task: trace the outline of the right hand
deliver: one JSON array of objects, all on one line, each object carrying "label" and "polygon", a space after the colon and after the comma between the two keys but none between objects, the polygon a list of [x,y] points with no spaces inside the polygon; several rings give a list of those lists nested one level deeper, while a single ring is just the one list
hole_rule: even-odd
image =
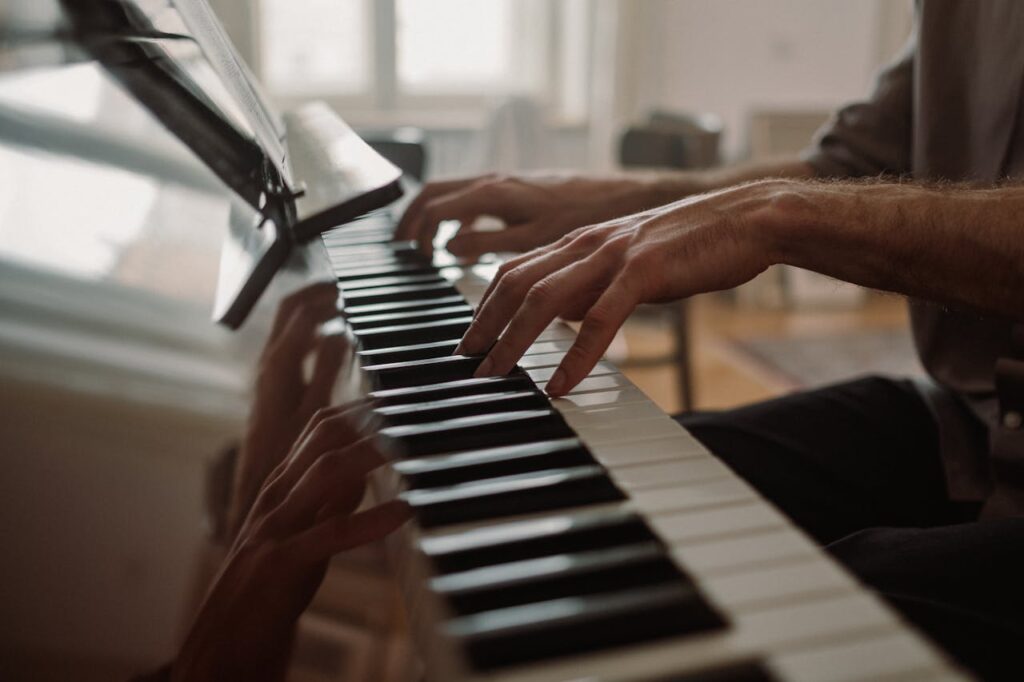
[{"label": "right hand", "polygon": [[[417,241],[422,252],[429,256],[433,250],[433,241],[442,220],[457,220],[461,222],[460,230],[447,244],[446,249],[457,257],[473,259],[490,252],[524,252],[553,242],[575,229],[651,208],[660,203],[653,195],[650,184],[641,180],[623,177],[601,179],[549,174],[511,177],[492,175],[429,183],[409,206],[396,231],[396,239]],[[470,226],[481,216],[495,217],[505,222],[505,229],[497,231],[473,231]]]}]

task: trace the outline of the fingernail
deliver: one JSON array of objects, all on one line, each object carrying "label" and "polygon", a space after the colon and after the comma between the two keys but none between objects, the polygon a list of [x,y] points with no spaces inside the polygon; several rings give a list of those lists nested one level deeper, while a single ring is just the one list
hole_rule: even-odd
[{"label": "fingernail", "polygon": [[479,378],[490,376],[490,372],[494,364],[493,360],[489,356],[483,360],[474,374],[474,377]]},{"label": "fingernail", "polygon": [[564,371],[560,368],[556,370],[547,384],[545,389],[548,394],[552,396],[560,396],[564,392],[566,381],[566,376]]}]

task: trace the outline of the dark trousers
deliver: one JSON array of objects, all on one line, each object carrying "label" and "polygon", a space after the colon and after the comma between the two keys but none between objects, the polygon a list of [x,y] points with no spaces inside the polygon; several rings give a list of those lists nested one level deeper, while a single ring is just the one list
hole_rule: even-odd
[{"label": "dark trousers", "polygon": [[978,505],[948,501],[934,418],[911,382],[872,377],[813,390],[729,411],[687,414],[676,418],[697,438],[870,586],[962,663],[984,679],[1024,680],[1024,518],[976,522]]}]

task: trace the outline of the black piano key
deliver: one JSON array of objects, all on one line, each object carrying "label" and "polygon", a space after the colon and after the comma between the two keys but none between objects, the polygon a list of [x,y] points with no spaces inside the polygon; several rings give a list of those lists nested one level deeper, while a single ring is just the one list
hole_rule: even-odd
[{"label": "black piano key", "polygon": [[438,271],[427,263],[392,261],[390,265],[379,267],[369,267],[361,265],[354,267],[337,269],[335,274],[340,282],[370,278],[405,275],[433,274]]},{"label": "black piano key", "polygon": [[467,304],[462,304],[419,309],[397,313],[384,313],[368,315],[347,316],[347,322],[355,330],[400,324],[411,324],[445,319],[457,316],[473,315],[473,308]]},{"label": "black piano key", "polygon": [[443,341],[412,345],[360,351],[357,354],[362,365],[386,364],[447,356],[452,355],[458,344],[460,339],[452,339]]},{"label": "black piano key", "polygon": [[454,619],[446,625],[447,633],[461,641],[472,665],[479,670],[487,670],[560,656],[577,654],[687,634],[712,631],[725,626],[724,621],[692,586],[671,582],[663,584],[628,590],[560,599],[490,611]]},{"label": "black piano key", "polygon": [[422,403],[380,407],[374,410],[384,425],[396,425],[426,423],[456,418],[489,413],[546,408],[549,404],[548,398],[537,390],[527,391],[499,392],[469,395]]},{"label": "black piano key", "polygon": [[386,287],[381,287],[354,291],[346,293],[344,297],[346,315],[350,306],[360,306],[378,303],[419,300],[458,295],[458,291],[446,281],[437,283]]},{"label": "black piano key", "polygon": [[516,373],[508,376],[478,378],[414,387],[370,392],[369,396],[377,406],[407,404],[441,400],[453,397],[491,392],[503,392],[535,389],[535,385],[528,375]]},{"label": "black piano key", "polygon": [[340,281],[338,285],[339,289],[347,295],[358,290],[385,287],[443,283],[448,280],[435,273],[407,275],[406,274]]},{"label": "black piano key", "polygon": [[488,567],[437,577],[430,582],[431,590],[441,595],[456,614],[463,615],[572,596],[614,591],[674,581],[692,583],[691,579],[680,571],[666,555],[662,546],[655,541],[573,554],[563,554]]},{"label": "black piano key", "polygon": [[780,682],[761,663],[755,660],[749,660],[732,663],[654,678],[647,678],[642,682]]},{"label": "black piano key", "polygon": [[353,252],[346,249],[338,249],[333,251],[328,251],[328,259],[331,263],[331,267],[338,276],[345,276],[363,270],[399,270],[403,268],[416,268],[431,272],[438,271],[428,260],[413,255],[397,254],[379,250]]},{"label": "black piano key", "polygon": [[[449,356],[404,362],[365,366],[363,370],[375,390],[382,390],[470,379],[478,368],[484,356],[449,355]],[[375,330],[356,330],[356,335],[361,341],[364,334]],[[375,328],[378,329],[392,329],[395,327]]]},{"label": "black piano key", "polygon": [[554,468],[591,464],[595,461],[579,439],[575,438],[562,439],[464,452],[420,459],[411,459],[394,462],[393,469],[401,475],[408,489],[451,485],[469,481]]},{"label": "black piano key", "polygon": [[364,350],[448,340],[455,338],[461,338],[473,320],[471,314],[447,319],[406,325],[395,325],[355,331],[360,349]]},{"label": "black piano key", "polygon": [[427,299],[354,306],[347,306],[345,310],[346,316],[358,316],[376,314],[395,313],[455,305],[464,305],[467,301],[457,293],[453,295]]},{"label": "black piano key", "polygon": [[627,510],[613,509],[596,512],[579,512],[571,514],[555,514],[539,519],[507,523],[422,539],[419,549],[431,560],[438,574],[466,571],[474,568],[551,555],[584,551],[657,540],[640,516]]},{"label": "black piano key", "polygon": [[599,465],[586,465],[571,468],[532,472],[470,482],[446,487],[407,491],[401,496],[411,507],[420,526],[427,528],[492,519],[510,515],[540,512],[625,499],[624,495],[611,481]]},{"label": "black piano key", "polygon": [[467,417],[425,424],[385,427],[378,432],[381,439],[390,444],[393,450],[407,457],[419,457],[458,451],[566,437],[571,437],[573,433],[558,414],[551,409],[496,413]]}]

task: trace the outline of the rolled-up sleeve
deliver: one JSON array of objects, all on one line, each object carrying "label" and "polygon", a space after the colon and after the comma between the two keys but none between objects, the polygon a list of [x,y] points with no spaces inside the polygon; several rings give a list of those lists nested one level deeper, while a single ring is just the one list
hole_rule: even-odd
[{"label": "rolled-up sleeve", "polygon": [[838,110],[816,134],[811,145],[802,152],[801,158],[812,166],[819,177],[857,177],[877,175],[902,175],[911,171],[912,109],[914,68],[917,41],[915,31],[893,62],[878,74],[872,94],[866,100],[850,104]]}]

